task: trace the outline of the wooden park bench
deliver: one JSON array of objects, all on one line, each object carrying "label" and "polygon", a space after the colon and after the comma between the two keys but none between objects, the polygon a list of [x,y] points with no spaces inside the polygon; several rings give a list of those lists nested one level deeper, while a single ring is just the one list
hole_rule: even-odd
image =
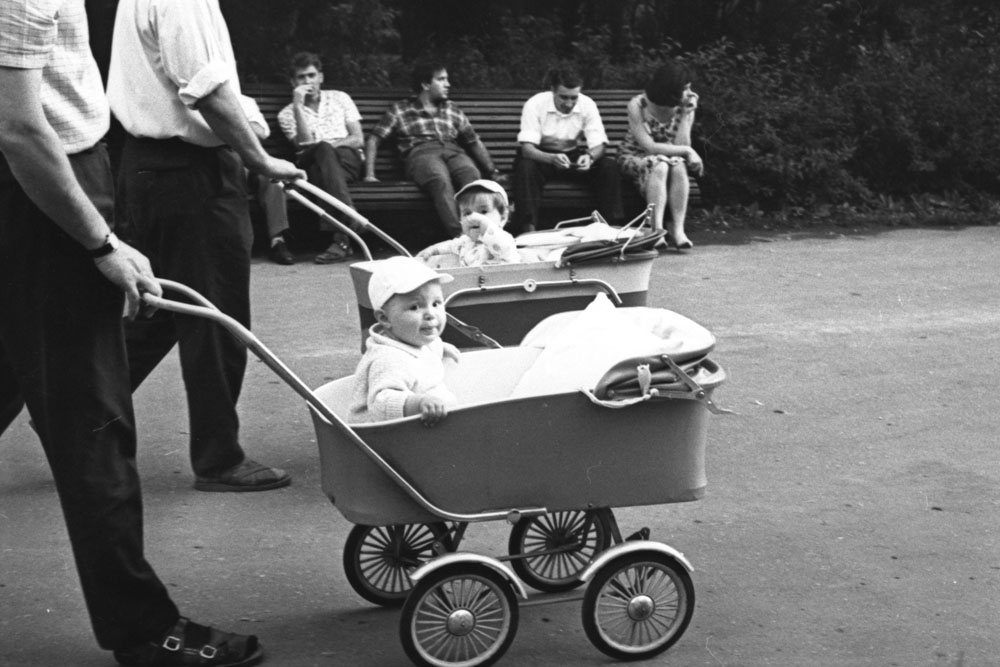
[{"label": "wooden park bench", "polygon": [[[489,90],[470,90],[456,89],[450,97],[468,117],[501,172],[512,176],[513,161],[518,145],[516,139],[519,130],[521,110],[525,101],[538,91],[525,89]],[[431,201],[413,182],[406,180],[395,142],[391,140],[380,142],[376,163],[377,183],[359,182],[351,185],[351,193],[357,210],[377,225],[384,225],[386,217],[408,214],[409,221],[414,215],[431,220],[430,226],[436,230]],[[277,114],[291,100],[291,90],[286,84],[245,85],[243,92],[254,98],[271,127],[271,136],[263,143],[270,154],[288,159],[293,159],[293,148],[277,125]],[[543,215],[553,221],[589,215],[597,206],[592,192],[582,183],[555,180],[546,185],[542,205]],[[594,99],[600,110],[613,153],[625,135],[628,125],[626,104],[638,91],[587,89],[583,92]],[[409,92],[402,89],[342,88],[355,102],[362,117],[362,126],[366,137],[391,104],[408,96]],[[645,208],[643,197],[628,180],[622,189],[626,215],[631,219]],[[700,199],[697,182],[691,178],[690,205],[696,206]]]}]

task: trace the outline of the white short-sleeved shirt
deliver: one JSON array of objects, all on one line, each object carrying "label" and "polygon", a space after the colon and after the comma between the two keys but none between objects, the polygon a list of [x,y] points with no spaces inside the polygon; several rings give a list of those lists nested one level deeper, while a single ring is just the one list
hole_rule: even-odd
[{"label": "white short-sleeved shirt", "polygon": [[262,134],[262,138],[266,138],[270,136],[270,127],[263,115],[254,99],[245,95],[240,95],[241,106],[248,121],[252,126],[255,125],[261,128]]},{"label": "white short-sleeved shirt", "polygon": [[110,118],[99,71],[90,49],[88,27],[84,0],[0,0],[0,66],[18,69],[43,69],[40,98],[46,118],[57,134],[67,154],[74,154],[92,147],[108,132]]},{"label": "white short-sleeved shirt", "polygon": [[609,142],[596,103],[586,95],[580,94],[576,104],[569,114],[564,114],[556,108],[553,91],[547,91],[536,94],[527,100],[523,107],[519,134],[516,140],[520,143],[532,143],[545,150],[565,152],[576,148],[583,139],[588,149]]},{"label": "white short-sleeved shirt", "polygon": [[[316,140],[332,143],[347,137],[349,133],[347,127],[347,122],[360,122],[362,118],[355,104],[348,94],[338,90],[322,90],[318,110],[305,106],[304,111],[311,130],[315,133]],[[294,143],[298,128],[293,104],[288,104],[278,114],[279,126],[287,138]]]},{"label": "white short-sleeved shirt", "polygon": [[162,139],[176,137],[200,146],[213,147],[223,144],[194,106],[224,83],[229,82],[238,96],[240,92],[235,59],[228,30],[217,0],[121,0],[116,14],[108,86],[108,95],[112,111],[132,136]]}]

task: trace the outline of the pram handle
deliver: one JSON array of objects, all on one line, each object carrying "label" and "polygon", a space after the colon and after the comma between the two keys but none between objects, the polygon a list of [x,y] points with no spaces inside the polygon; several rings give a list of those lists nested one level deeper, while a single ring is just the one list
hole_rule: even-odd
[{"label": "pram handle", "polygon": [[[557,230],[566,227],[595,223],[609,224],[599,211],[595,210],[588,216],[565,220],[557,222],[553,228]],[[654,207],[651,203],[638,215],[621,227],[624,230],[634,227],[651,226]]]},{"label": "pram handle", "polygon": [[[367,260],[371,261],[373,257],[368,246],[355,231],[330,215],[327,211],[306,197],[297,190],[302,190],[334,207],[361,225],[364,230],[371,232],[387,243],[402,256],[412,257],[411,253],[403,246],[368,220],[354,209],[327,192],[308,182],[301,179],[284,183],[284,188],[287,194],[317,214],[322,218],[349,236],[361,249]],[[448,313],[449,323],[457,330],[474,342],[487,347],[496,348],[502,347],[498,342],[477,328],[462,321]]]},{"label": "pram handle", "polygon": [[547,513],[546,508],[516,508],[476,513],[454,513],[435,506],[363,440],[341,419],[290,369],[248,329],[236,320],[222,312],[206,298],[195,290],[183,284],[164,279],[157,279],[163,289],[179,293],[195,303],[191,304],[167,299],[150,294],[143,294],[142,299],[146,305],[175,313],[204,318],[220,325],[244,345],[294,390],[327,422],[347,435],[349,439],[422,508],[448,521],[463,522],[473,522],[539,516]]},{"label": "pram handle", "polygon": [[287,194],[317,214],[322,218],[350,237],[361,249],[367,259],[372,261],[372,256],[368,246],[355,231],[332,216],[324,209],[303,195],[299,189],[330,205],[360,225],[363,230],[373,233],[402,255],[411,256],[404,246],[373,224],[354,209],[320,188],[302,179],[292,181],[285,182],[284,187]]}]

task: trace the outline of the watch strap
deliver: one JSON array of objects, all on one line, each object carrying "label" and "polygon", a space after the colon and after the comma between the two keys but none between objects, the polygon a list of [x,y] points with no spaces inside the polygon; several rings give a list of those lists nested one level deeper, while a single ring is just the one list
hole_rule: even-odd
[{"label": "watch strap", "polygon": [[117,236],[111,231],[105,238],[104,243],[98,247],[87,251],[91,259],[96,259],[107,256],[115,251],[119,246],[119,242]]}]

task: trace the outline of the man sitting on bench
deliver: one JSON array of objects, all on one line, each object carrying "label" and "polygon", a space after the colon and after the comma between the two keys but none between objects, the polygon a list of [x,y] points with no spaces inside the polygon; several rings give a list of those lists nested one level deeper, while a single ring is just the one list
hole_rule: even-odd
[{"label": "man sitting on bench", "polygon": [[395,135],[399,152],[404,161],[406,176],[417,184],[432,200],[439,219],[449,238],[460,236],[462,232],[455,200],[456,190],[481,177],[480,167],[489,179],[500,180],[500,173],[495,167],[489,153],[463,112],[448,98],[450,86],[447,70],[439,64],[421,64],[414,69],[412,82],[415,95],[392,105],[369,135],[366,146],[366,182],[376,182],[375,161],[379,143]]},{"label": "man sitting on bench", "polygon": [[521,233],[534,231],[539,224],[538,215],[543,190],[548,180],[554,177],[585,181],[596,195],[599,212],[612,224],[621,224],[624,218],[621,196],[621,180],[617,162],[606,154],[608,139],[597,105],[590,97],[581,94],[582,78],[575,71],[567,69],[551,69],[545,77],[550,90],[536,94],[524,104],[517,141],[520,145],[514,164],[514,230]]}]

